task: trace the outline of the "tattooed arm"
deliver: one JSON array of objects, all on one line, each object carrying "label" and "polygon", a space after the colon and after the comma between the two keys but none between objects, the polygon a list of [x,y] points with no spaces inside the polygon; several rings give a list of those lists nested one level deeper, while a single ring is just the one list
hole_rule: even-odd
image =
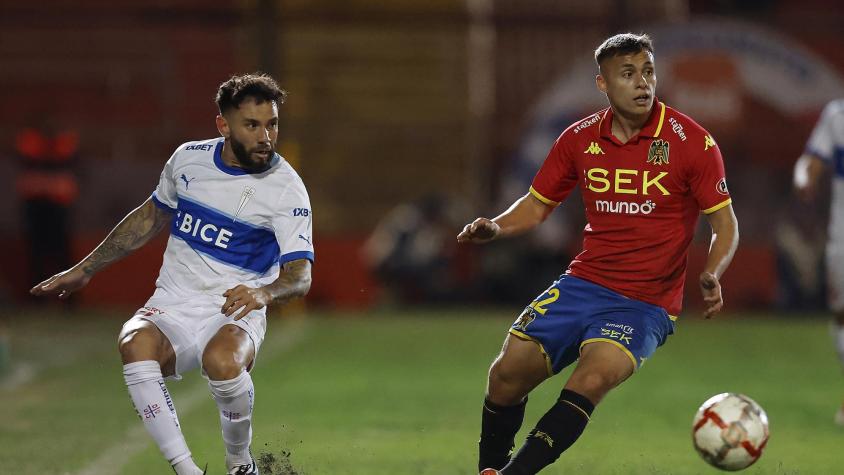
[{"label": "tattooed arm", "polygon": [[59,298],[65,299],[73,292],[87,285],[94,274],[108,265],[122,258],[145,244],[171,222],[174,215],[157,207],[150,197],[140,206],[127,215],[89,255],[73,267],[49,278],[33,287],[29,292],[35,295],[45,295],[58,294]]},{"label": "tattooed arm", "polygon": [[296,298],[305,296],[311,287],[311,262],[305,258],[285,263],[279,277],[271,283],[263,287],[255,288],[239,285],[222,293],[226,300],[220,311],[229,317],[242,308],[241,312],[233,319],[237,320],[254,310],[262,308],[271,303],[283,303]]}]

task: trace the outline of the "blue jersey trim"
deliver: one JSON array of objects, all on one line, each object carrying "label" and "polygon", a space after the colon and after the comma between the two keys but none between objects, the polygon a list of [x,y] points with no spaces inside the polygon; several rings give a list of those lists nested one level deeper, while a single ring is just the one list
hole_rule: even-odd
[{"label": "blue jersey trim", "polygon": [[313,263],[315,259],[314,252],[308,251],[295,251],[282,255],[279,259],[279,264],[283,265],[284,264],[293,260],[306,259]]},{"label": "blue jersey trim", "polygon": [[202,250],[194,248],[187,240],[180,236],[176,235],[171,236],[180,240],[189,246],[193,250],[198,253],[203,255],[212,260],[224,265],[241,270],[242,271],[257,274],[263,276],[269,273],[275,266],[275,265],[272,266],[266,271],[262,273],[248,268],[239,266],[230,262],[225,261],[218,258],[211,254],[202,251]]},{"label": "blue jersey trim", "polygon": [[221,140],[214,149],[214,162],[218,169],[230,175],[237,176],[263,173],[274,167],[280,162],[280,158],[278,154],[274,152],[274,156],[269,161],[267,169],[256,172],[249,172],[239,168],[229,166],[223,162],[221,155],[225,140]]},{"label": "blue jersey trim", "polygon": [[222,216],[226,217],[228,221],[235,222],[252,228],[256,230],[260,230],[267,231],[274,234],[273,228],[261,226],[249,222],[217,209],[181,196],[178,197],[179,202],[185,202],[192,206],[194,206],[209,210]]},{"label": "blue jersey trim", "polygon": [[270,230],[256,227],[242,221],[234,220],[226,215],[203,205],[180,197],[177,216],[171,227],[171,234],[185,241],[192,249],[214,257],[218,260],[237,267],[263,274],[279,261],[280,249],[274,233]]},{"label": "blue jersey trim", "polygon": [[151,196],[154,205],[161,209],[171,213],[175,213],[177,211],[173,208],[172,208],[159,200],[156,195],[154,191]]}]

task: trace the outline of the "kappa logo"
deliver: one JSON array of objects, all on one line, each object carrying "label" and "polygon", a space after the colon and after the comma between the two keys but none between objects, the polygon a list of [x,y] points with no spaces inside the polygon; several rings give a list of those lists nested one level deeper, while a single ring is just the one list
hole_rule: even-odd
[{"label": "kappa logo", "polygon": [[705,146],[704,151],[706,151],[710,148],[715,147],[716,144],[714,140],[709,134],[704,137],[705,141]]},{"label": "kappa logo", "polygon": [[186,189],[186,191],[189,187],[189,183],[194,180],[195,180],[195,177],[191,177],[190,179],[187,178],[185,174],[181,174],[180,179],[184,181]]},{"label": "kappa logo", "polygon": [[600,147],[597,142],[591,142],[589,146],[583,153],[586,154],[590,154],[594,155],[605,154],[605,153]]},{"label": "kappa logo", "polygon": [[646,162],[655,165],[669,164],[669,142],[662,139],[655,139],[651,144],[649,148],[647,160]]},{"label": "kappa logo", "polygon": [[235,222],[240,213],[244,208],[251,198],[255,193],[255,189],[251,187],[247,186],[244,188],[240,198],[240,200],[233,218]]}]

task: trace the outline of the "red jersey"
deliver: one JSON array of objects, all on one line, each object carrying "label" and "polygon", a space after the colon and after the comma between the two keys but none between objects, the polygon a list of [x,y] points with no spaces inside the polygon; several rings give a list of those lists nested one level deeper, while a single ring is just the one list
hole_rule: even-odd
[{"label": "red jersey", "polygon": [[688,250],[700,212],[711,213],[732,203],[726,185],[722,156],[711,135],[690,118],[656,100],[650,116],[640,133],[623,144],[611,133],[613,113],[610,107],[572,125],[557,139],[533,181],[530,192],[545,204],[559,205],[579,183],[588,222],[584,230],[583,250],[570,264],[567,273],[609,288],[625,296],[663,307],[675,319],[681,310]]}]

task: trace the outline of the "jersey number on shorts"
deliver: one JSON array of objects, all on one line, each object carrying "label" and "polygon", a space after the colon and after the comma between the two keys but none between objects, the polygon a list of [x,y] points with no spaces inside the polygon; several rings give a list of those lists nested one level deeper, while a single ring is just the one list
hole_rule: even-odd
[{"label": "jersey number on shorts", "polygon": [[549,297],[541,300],[537,299],[528,306],[544,316],[547,310],[546,306],[556,301],[559,297],[560,293],[559,289],[555,288],[551,288],[546,292],[543,295],[547,294]]}]

